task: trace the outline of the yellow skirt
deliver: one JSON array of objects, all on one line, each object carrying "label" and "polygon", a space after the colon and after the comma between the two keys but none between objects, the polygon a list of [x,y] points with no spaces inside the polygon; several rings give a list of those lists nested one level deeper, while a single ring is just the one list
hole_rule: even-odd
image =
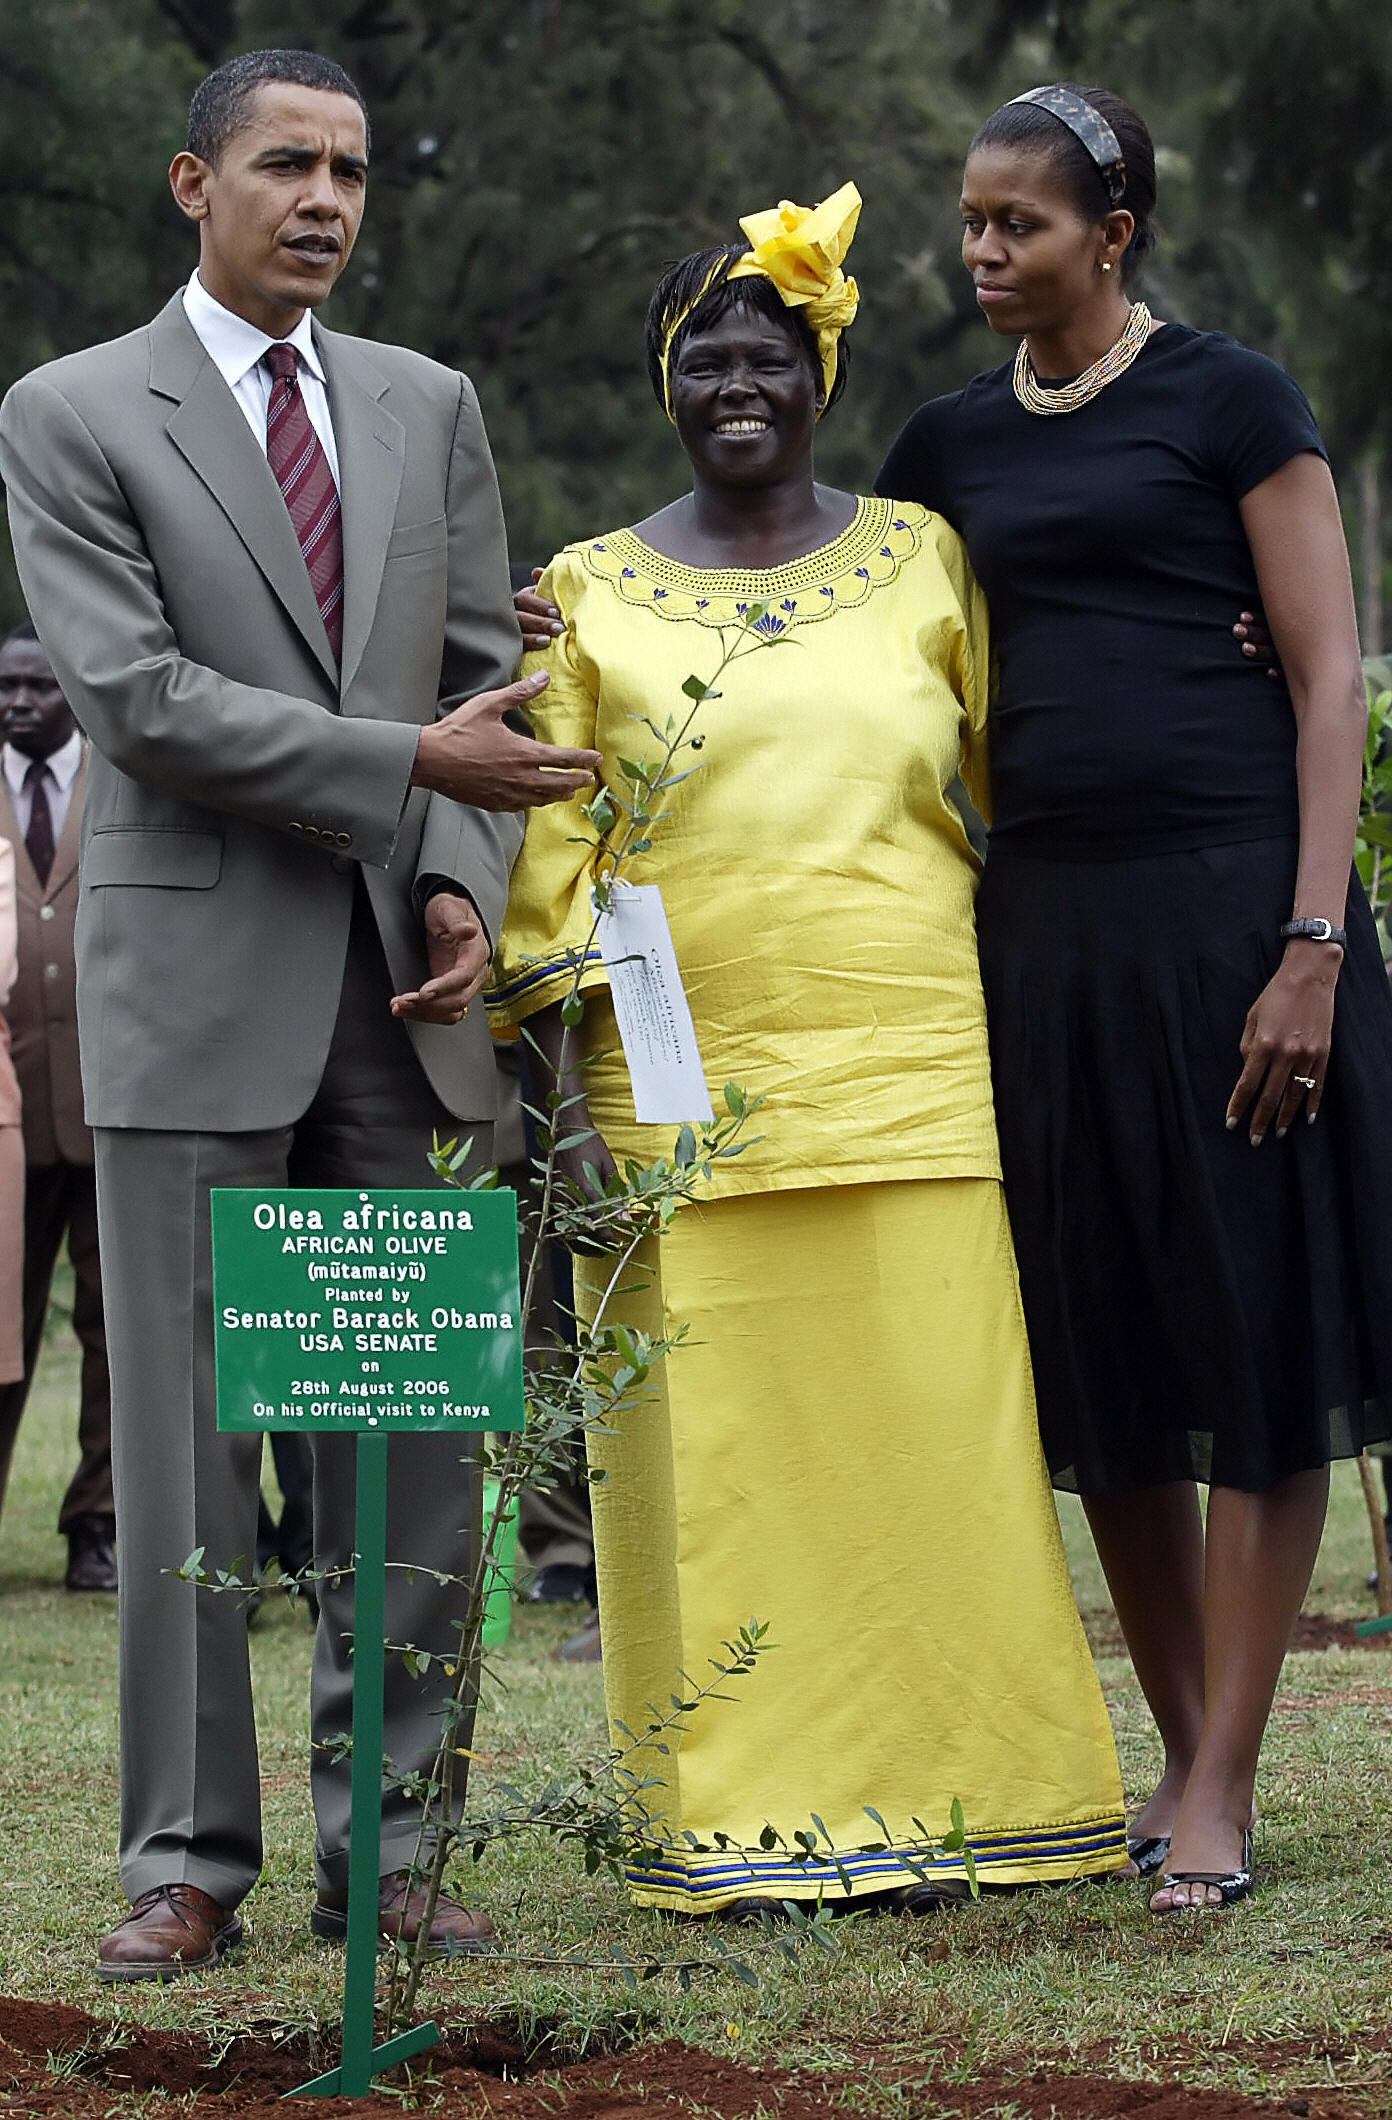
[{"label": "yellow skirt", "polygon": [[[610,1315],[657,1336],[687,1325],[687,1338],[654,1373],[652,1394],[622,1409],[589,1451],[605,1478],[592,1490],[608,1714],[624,1770],[639,1775],[656,1845],[628,1871],[636,1902],[683,1911],[715,1911],[747,1895],[835,1900],[914,1883],[896,1848],[937,1877],[962,1877],[962,1856],[937,1850],[957,1798],[982,1881],[1018,1884],[1108,1872],[1126,1863],[1122,1794],[1109,1722],[1074,1603],[1040,1442],[1011,1241],[999,1184],[985,1179],[942,1179],[748,1195],[682,1211],[664,1238],[651,1240]],[[690,1682],[707,1682],[726,1642],[751,1620],[767,1623],[770,1648],[668,1737],[631,1748]],[[577,1261],[579,1308],[592,1317],[599,1261]]]}]

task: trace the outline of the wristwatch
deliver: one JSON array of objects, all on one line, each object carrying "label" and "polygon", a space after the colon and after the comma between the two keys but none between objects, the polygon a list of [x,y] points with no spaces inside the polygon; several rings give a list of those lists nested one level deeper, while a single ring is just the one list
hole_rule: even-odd
[{"label": "wristwatch", "polygon": [[1307,939],[1322,943],[1334,943],[1342,946],[1346,944],[1346,930],[1321,917],[1307,917],[1288,921],[1280,927],[1279,934],[1282,939]]}]

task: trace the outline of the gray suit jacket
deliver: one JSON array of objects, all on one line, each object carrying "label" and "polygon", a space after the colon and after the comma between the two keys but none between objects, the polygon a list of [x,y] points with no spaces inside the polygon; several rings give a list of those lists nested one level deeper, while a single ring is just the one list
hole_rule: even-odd
[{"label": "gray suit jacket", "polygon": [[[458,880],[496,935],[522,827],[519,817],[479,812],[408,787],[418,727],[464,698],[510,681],[520,652],[496,482],[474,392],[465,378],[409,351],[314,329],[326,372],[341,474],[346,599],[340,681],[288,512],[265,456],[175,296],[148,328],[44,366],[15,385],[0,408],[0,455],[21,582],[46,650],[90,744],[77,936],[79,1020],[88,1117],[96,1125],[241,1131],[289,1124],[304,1112],[321,1077],[336,1017],[356,872],[361,864],[396,989],[413,989],[427,976],[418,884],[431,875]],[[481,1000],[460,1027],[410,1026],[418,1054],[438,1096],[461,1119],[493,1117],[494,1073]]]}]

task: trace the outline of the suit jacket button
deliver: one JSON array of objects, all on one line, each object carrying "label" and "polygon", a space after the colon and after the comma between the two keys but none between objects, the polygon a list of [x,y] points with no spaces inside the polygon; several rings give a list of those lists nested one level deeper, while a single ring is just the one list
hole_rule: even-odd
[{"label": "suit jacket button", "polygon": [[344,847],[351,845],[351,834],[345,831],[340,831],[335,836],[336,842],[339,846]]},{"label": "suit jacket button", "polygon": [[303,828],[305,836],[315,839],[321,838],[321,834],[319,828],[311,824],[306,824]]},{"label": "suit jacket button", "polygon": [[39,908],[39,915],[40,919],[46,921],[55,918],[55,909],[51,904],[45,903]]},{"label": "suit jacket button", "polygon": [[288,828],[291,832],[303,833],[305,828],[301,822],[297,821],[289,821]]},{"label": "suit jacket button", "polygon": [[329,866],[336,872],[342,874],[351,873],[356,865],[351,859],[341,855],[333,855]]}]

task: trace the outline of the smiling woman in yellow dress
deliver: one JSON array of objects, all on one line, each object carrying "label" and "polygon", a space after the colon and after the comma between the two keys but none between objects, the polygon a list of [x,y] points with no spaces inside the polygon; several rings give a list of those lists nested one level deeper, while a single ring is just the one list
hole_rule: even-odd
[{"label": "smiling woman in yellow dress", "polygon": [[[567,547],[540,585],[563,614],[534,718],[547,741],[596,746],[614,786],[642,715],[665,722],[688,675],[714,671],[726,629],[755,601],[778,648],[736,660],[700,713],[701,760],[628,878],[661,887],[711,1089],[733,1080],[763,1097],[759,1144],[717,1169],[709,1194],[641,1253],[646,1287],[623,1301],[629,1323],[656,1334],[690,1328],[658,1372],[657,1389],[591,1443],[606,1691],[618,1743],[753,1614],[775,1645],[730,1699],[701,1706],[671,1754],[642,1759],[661,1857],[633,1864],[629,1884],[639,1902],[683,1911],[739,1910],[751,1901],[897,1894],[919,1909],[962,1890],[962,1857],[932,1852],[957,1797],[985,1881],[1019,1884],[1113,1871],[1126,1862],[1121,1794],[1108,1722],[1075,1609],[1042,1457],[998,1157],[973,921],[977,863],[947,789],[959,767],[984,803],[987,617],[957,536],[925,508],[828,490],[813,478],[813,424],[845,382],[841,330],[855,312],[855,287],[839,269],[860,202],[847,187],[812,213],[788,205],[743,223],[751,241],[687,257],[662,277],[648,313],[649,368],[691,466],[692,490],[645,521]],[[531,814],[495,970],[494,1018],[528,1026],[555,1064],[569,951],[589,935],[593,849],[573,804]],[[601,967],[584,972],[583,1073],[562,1083],[589,1138],[566,1153],[570,1174],[671,1151],[670,1129],[638,1125]],[[881,1851],[866,1807],[930,1863],[936,1891]],[[817,1832],[818,1859],[790,1860],[797,1832]]]}]

